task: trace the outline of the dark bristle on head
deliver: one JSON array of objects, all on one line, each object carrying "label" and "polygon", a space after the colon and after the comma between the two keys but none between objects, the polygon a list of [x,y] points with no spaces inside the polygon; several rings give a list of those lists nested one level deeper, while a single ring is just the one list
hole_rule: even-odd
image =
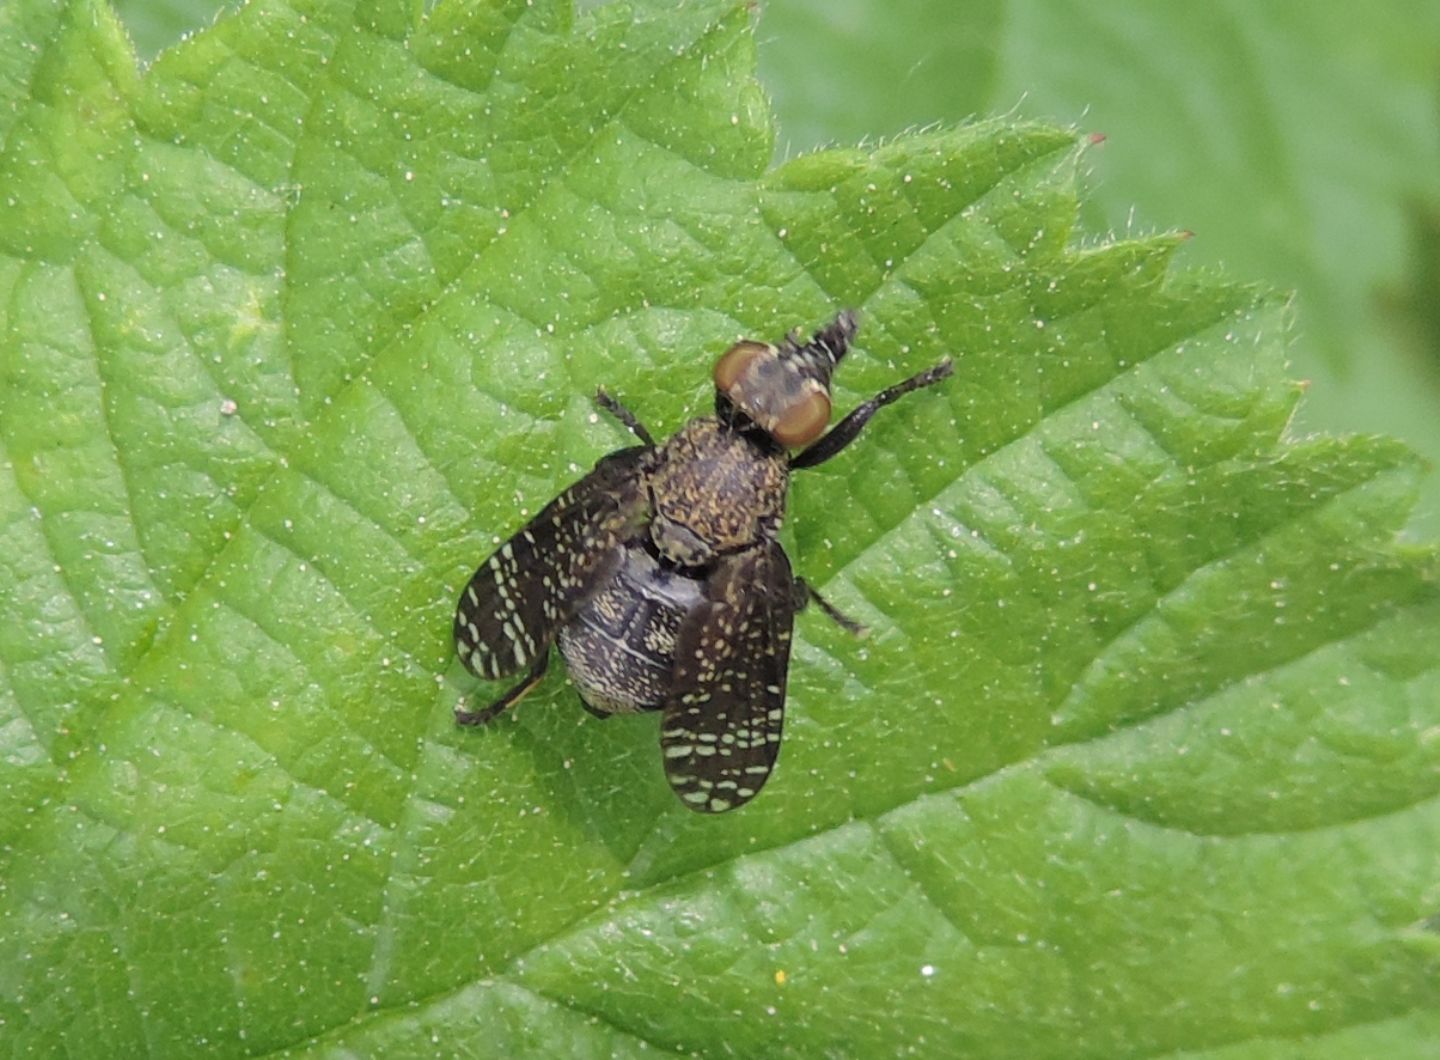
[{"label": "dark bristle on head", "polygon": [[837,364],[846,353],[859,327],[858,317],[855,311],[846,309],[840,312],[833,321],[817,330],[812,339],[812,344],[825,347],[831,354]]},{"label": "dark bristle on head", "polygon": [[805,346],[812,350],[824,350],[829,356],[832,366],[840,363],[840,359],[850,351],[850,342],[860,328],[860,320],[853,310],[841,310],[834,319],[816,332]]},{"label": "dark bristle on head", "polygon": [[850,310],[842,310],[833,320],[816,330],[808,340],[802,342],[798,336],[788,338],[780,347],[780,360],[801,375],[816,380],[828,392],[835,367],[847,353],[859,326],[857,314]]}]

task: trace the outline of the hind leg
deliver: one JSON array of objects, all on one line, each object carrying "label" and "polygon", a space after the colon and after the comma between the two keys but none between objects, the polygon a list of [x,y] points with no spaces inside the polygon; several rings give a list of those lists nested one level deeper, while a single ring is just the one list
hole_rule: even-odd
[{"label": "hind leg", "polygon": [[517,703],[539,683],[545,674],[548,667],[551,652],[548,648],[537,659],[522,681],[489,706],[477,711],[472,711],[462,706],[456,708],[455,717],[458,724],[470,726],[486,724]]}]

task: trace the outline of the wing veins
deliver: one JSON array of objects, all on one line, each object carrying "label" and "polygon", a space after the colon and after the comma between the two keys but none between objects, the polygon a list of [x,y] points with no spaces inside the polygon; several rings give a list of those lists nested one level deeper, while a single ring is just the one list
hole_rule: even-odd
[{"label": "wing veins", "polygon": [[685,805],[700,812],[723,813],[753,799],[768,778],[779,752],[795,597],[791,567],[779,544],[772,541],[721,561],[706,583],[708,601],[691,615],[677,637],[675,682],[661,722],[662,756],[670,786]]},{"label": "wing veins", "polygon": [[461,593],[453,629],[458,652],[466,667],[481,678],[494,679],[520,672],[548,649],[556,633],[604,579],[605,569],[617,563],[624,539],[644,521],[646,494],[642,473],[652,449],[645,445],[615,451],[600,460],[591,472],[556,497],[480,566]]}]

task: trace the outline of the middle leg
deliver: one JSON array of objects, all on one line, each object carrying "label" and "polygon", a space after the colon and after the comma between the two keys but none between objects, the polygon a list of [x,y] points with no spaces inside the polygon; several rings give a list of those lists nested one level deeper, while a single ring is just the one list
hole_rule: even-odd
[{"label": "middle leg", "polygon": [[802,610],[812,599],[824,613],[844,629],[857,637],[864,637],[868,635],[868,627],[846,615],[827,601],[801,577],[795,577],[794,590],[795,610]]}]

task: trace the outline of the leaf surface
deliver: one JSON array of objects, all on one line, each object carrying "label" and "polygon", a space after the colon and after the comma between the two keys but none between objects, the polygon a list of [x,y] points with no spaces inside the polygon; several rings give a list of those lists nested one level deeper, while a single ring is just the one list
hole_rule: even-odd
[{"label": "leaf surface", "polygon": [[[1265,293],[1171,270],[1175,237],[1098,244],[1075,235],[1077,138],[1052,126],[991,122],[906,137],[877,150],[816,153],[768,170],[774,141],[743,4],[643,2],[574,14],[564,2],[441,4],[420,19],[386,6],[250,4],[139,73],[107,7],[26,2],[8,10],[36,47],[4,51],[0,227],[0,1019],[16,1054],[300,1054],[791,1055],[1135,1055],[1274,1043],[1415,1042],[1435,1022],[1440,611],[1432,552],[1395,544],[1416,492],[1417,462],[1393,442],[1286,436],[1300,391],[1284,377],[1285,307]],[[762,798],[720,819],[689,814],[664,784],[653,718],[591,719],[556,677],[502,722],[477,733],[453,727],[455,701],[473,690],[448,641],[456,593],[497,542],[627,435],[589,406],[602,383],[662,435],[706,408],[709,361],[734,338],[809,326],[854,305],[866,322],[836,390],[842,408],[951,353],[955,377],[882,413],[851,452],[795,481],[785,539],[796,568],[875,632],[858,643],[815,611],[798,619],[785,750]]]},{"label": "leaf surface", "polygon": [[[1099,7],[1084,0],[774,0],[765,7],[759,70],[775,102],[781,152],[787,156],[822,143],[851,142],[978,114],[1007,113],[1070,121],[1107,138],[1082,212],[1092,232],[1134,232],[1175,225],[1197,233],[1188,258],[1226,267],[1233,275],[1293,290],[1298,310],[1292,373],[1314,383],[1297,421],[1301,429],[1382,432],[1401,437],[1432,464],[1440,461],[1440,333],[1436,324],[1436,218],[1440,216],[1440,7],[1425,0],[1402,0],[1381,7],[1120,2]],[[1440,476],[1427,478],[1411,526],[1433,538],[1440,529]]]}]

